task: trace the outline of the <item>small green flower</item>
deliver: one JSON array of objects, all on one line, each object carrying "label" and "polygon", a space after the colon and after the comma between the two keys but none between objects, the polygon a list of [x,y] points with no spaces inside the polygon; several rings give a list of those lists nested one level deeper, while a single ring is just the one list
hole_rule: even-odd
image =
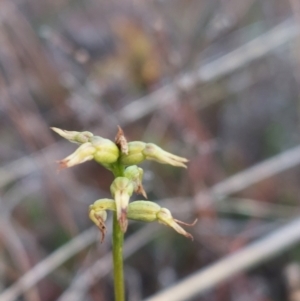
[{"label": "small green flower", "polygon": [[[161,208],[158,204],[148,201],[135,201],[128,204],[127,214],[127,218],[133,220],[147,222],[152,222],[157,221],[162,224],[166,225],[173,228],[177,232],[182,235],[193,240],[193,236],[189,233],[184,230],[180,225],[190,226],[194,226],[197,221],[196,219],[192,224],[188,224],[173,218],[169,210],[165,208]],[[114,200],[106,199],[101,199],[94,202],[89,208],[89,216],[94,223],[98,226],[103,236],[104,234],[102,228],[106,218],[106,214],[102,214],[107,210],[116,211],[117,204]],[[101,218],[105,215],[105,219]]]},{"label": "small green flower", "polygon": [[118,160],[119,156],[119,150],[116,144],[110,140],[97,136],[93,136],[90,140],[92,144],[96,149],[96,151],[94,157],[95,161],[107,167],[109,167],[109,165],[114,163]]},{"label": "small green flower", "polygon": [[163,150],[163,149],[152,143],[146,143],[139,141],[128,142],[128,154],[121,154],[120,159],[121,163],[128,166],[131,165],[135,165],[140,163],[145,160],[153,160],[160,163],[165,164],[169,164],[173,166],[182,167],[186,168],[185,164],[189,161],[182,157],[177,156]]},{"label": "small green flower", "polygon": [[143,169],[135,165],[131,166],[130,166],[125,169],[124,176],[130,180],[133,184],[134,188],[134,192],[138,194],[142,194],[146,199],[147,197],[147,195],[142,185],[143,173]]},{"label": "small green flower", "polygon": [[116,144],[110,140],[98,136],[94,136],[91,132],[72,132],[63,130],[56,128],[51,128],[56,132],[63,137],[72,142],[76,143],[81,144],[77,150],[74,153],[62,160],[58,161],[60,165],[60,169],[71,167],[93,159],[104,166],[109,169],[111,164],[115,163],[119,157],[119,150]]},{"label": "small green flower", "polygon": [[196,219],[192,224],[188,224],[173,218],[171,212],[166,208],[162,208],[157,204],[153,202],[147,201],[137,201],[130,203],[127,215],[129,219],[140,221],[149,222],[157,221],[160,223],[173,228],[177,232],[192,240],[193,240],[193,236],[189,233],[184,230],[179,224],[187,226],[194,226],[197,221]]},{"label": "small green flower", "polygon": [[113,182],[110,188],[111,193],[115,200],[116,204],[117,219],[118,219],[122,232],[126,232],[128,223],[127,218],[127,210],[129,202],[129,200],[134,190],[134,187],[132,181],[125,177],[117,177]]},{"label": "small green flower", "polygon": [[[96,225],[99,229],[102,235],[101,239],[101,243],[104,240],[107,228],[106,227],[105,222],[107,218],[107,214],[105,210],[116,210],[115,201],[110,199],[102,199],[97,202],[97,201],[92,205],[89,206],[89,217]],[[97,210],[94,209],[98,208],[97,209]]]},{"label": "small green flower", "polygon": [[120,159],[121,163],[128,166],[138,164],[145,160],[146,158],[143,153],[146,143],[138,141],[132,141],[134,142],[129,142],[127,146],[128,146],[128,150],[127,154],[121,154]]}]

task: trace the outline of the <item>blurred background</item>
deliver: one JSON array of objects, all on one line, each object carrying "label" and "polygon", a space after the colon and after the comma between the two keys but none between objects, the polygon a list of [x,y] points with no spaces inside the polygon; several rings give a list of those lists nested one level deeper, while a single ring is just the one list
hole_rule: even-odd
[{"label": "blurred background", "polygon": [[[70,155],[77,147],[50,131],[49,127],[53,126],[68,130],[87,131],[113,140],[120,125],[129,141],[136,140],[156,143],[166,150],[190,159],[187,170],[150,162],[141,164],[145,171],[144,185],[150,199],[170,209],[176,218],[188,222],[199,219],[197,225],[188,230],[195,238],[194,243],[164,225],[131,223],[126,234],[125,253],[125,275],[128,301],[142,300],[176,283],[195,272],[204,268],[281,228],[299,216],[300,112],[299,108],[300,76],[300,3],[296,0],[154,0],[150,1],[134,0],[111,1],[91,0],[0,0],[0,278],[0,301],[20,300],[33,301],[114,300],[110,258],[111,238],[109,233],[101,245],[100,235],[87,216],[88,206],[98,199],[108,197],[112,175],[97,163],[91,162],[58,172],[56,161]],[[275,257],[268,256],[243,269],[235,276],[221,282],[216,281],[209,290],[201,291],[192,300],[215,301],[259,301],[300,300],[300,243],[296,240]]]}]

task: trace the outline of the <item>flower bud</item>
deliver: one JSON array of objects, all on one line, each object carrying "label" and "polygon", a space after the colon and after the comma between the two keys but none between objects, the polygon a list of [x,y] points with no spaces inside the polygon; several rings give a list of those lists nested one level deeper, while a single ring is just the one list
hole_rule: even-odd
[{"label": "flower bud", "polygon": [[[80,146],[74,153],[62,160],[58,161],[60,165],[60,169],[67,168],[90,160],[95,159],[99,163],[109,168],[109,165],[117,161],[119,156],[119,150],[115,143],[107,139],[98,136],[94,136],[90,133],[89,142],[82,143]],[[76,143],[80,143],[77,141],[83,141],[83,138],[88,136],[81,135],[84,133],[89,133],[89,132],[78,133],[79,132],[69,132],[58,129],[60,131],[62,131],[58,133],[61,135],[63,134],[65,138],[67,137],[71,142],[75,142],[76,138]],[[77,133],[76,135],[74,134],[72,133]],[[57,132],[56,127],[55,130]]]},{"label": "flower bud", "polygon": [[138,164],[145,160],[146,158],[143,153],[144,148],[146,147],[146,143],[138,141],[131,141],[133,142],[129,142],[127,146],[128,148],[128,153],[126,154],[122,153],[120,157],[120,160],[122,164],[129,166]]},{"label": "flower bud", "polygon": [[84,143],[89,142],[90,138],[94,136],[93,135],[91,132],[85,131],[84,132],[70,131],[63,130],[55,127],[51,127],[51,129],[64,138],[68,140],[73,143],[81,144]]},{"label": "flower bud", "polygon": [[116,144],[110,140],[97,136],[93,136],[90,140],[92,145],[96,148],[96,151],[94,155],[94,159],[99,163],[105,165],[111,164],[117,161],[119,157],[119,150]]},{"label": "flower bud", "polygon": [[140,163],[146,159],[149,160],[153,160],[163,164],[169,164],[173,166],[182,167],[186,168],[187,159],[177,156],[163,150],[163,149],[152,143],[146,143],[138,141],[128,142],[128,154],[121,154],[120,159],[121,163],[125,165],[135,165]]},{"label": "flower bud", "polygon": [[147,195],[142,185],[143,173],[143,169],[135,165],[131,166],[130,166],[125,169],[124,176],[130,180],[133,184],[134,188],[134,191],[138,194],[142,194],[146,199],[147,197]]},{"label": "flower bud", "polygon": [[72,167],[72,166],[80,164],[93,159],[96,151],[96,148],[89,142],[82,144],[76,151],[64,159],[59,161],[58,162],[61,170],[62,169]]},{"label": "flower bud", "polygon": [[[127,210],[127,217],[128,219],[145,222],[152,222],[157,221],[160,223],[171,227],[180,234],[184,235],[184,236],[193,240],[193,236],[189,233],[184,230],[180,225],[190,226],[194,226],[197,220],[195,220],[192,224],[188,224],[173,218],[169,210],[165,208],[161,208],[158,204],[148,201],[136,201],[129,203]],[[118,209],[118,202],[110,199],[101,199],[96,201],[89,208],[89,216],[92,221],[97,225],[100,230],[102,234],[102,239],[103,241],[106,229],[105,225],[106,215],[106,210],[117,211]],[[119,179],[115,184],[115,187],[111,187],[111,190],[115,190],[120,191],[120,187],[123,187],[123,191],[128,189],[128,182],[126,182],[125,178],[116,178]],[[127,226],[127,219],[126,220],[126,228]]]},{"label": "flower bud", "polygon": [[193,226],[197,220],[192,224],[188,224],[180,221],[173,218],[170,211],[166,208],[162,208],[157,204],[153,202],[147,201],[136,201],[130,203],[128,207],[128,211],[127,215],[128,219],[136,220],[140,221],[149,222],[157,221],[162,224],[166,225],[173,228],[177,232],[182,235],[193,240],[193,236],[189,233],[184,230],[179,224],[189,226]]},{"label": "flower bud", "polygon": [[110,199],[101,199],[96,201],[91,205],[89,207],[89,218],[96,224],[100,231],[102,235],[101,242],[104,240],[106,232],[106,228],[105,223],[107,216],[107,214],[105,210],[115,210],[115,201]]},{"label": "flower bud", "polygon": [[152,222],[157,220],[157,213],[160,211],[161,207],[157,204],[153,202],[149,201],[134,201],[129,204],[127,216],[128,218],[129,219],[146,222]]},{"label": "flower bud", "polygon": [[127,209],[130,197],[132,194],[134,189],[133,185],[131,181],[125,177],[117,177],[112,184],[110,188],[111,193],[115,200],[116,204],[117,219],[118,219],[122,232],[126,232],[128,223],[127,218]]}]

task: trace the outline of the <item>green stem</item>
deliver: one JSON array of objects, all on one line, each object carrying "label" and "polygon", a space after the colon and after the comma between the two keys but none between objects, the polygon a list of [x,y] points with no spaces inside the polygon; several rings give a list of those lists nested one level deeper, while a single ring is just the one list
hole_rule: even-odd
[{"label": "green stem", "polygon": [[[116,213],[115,211],[113,219],[113,259],[114,279],[114,283],[115,301],[125,301],[124,276],[123,267],[123,247],[124,235],[122,231],[118,222]],[[115,178],[119,177],[124,175],[124,167],[120,164],[116,164],[113,171]]]},{"label": "green stem", "polygon": [[114,213],[113,224],[113,254],[114,276],[114,285],[115,297],[115,301],[123,301],[125,300],[124,293],[124,286],[123,265],[123,251],[122,253],[124,235],[120,228],[120,226],[117,219],[116,213]]}]

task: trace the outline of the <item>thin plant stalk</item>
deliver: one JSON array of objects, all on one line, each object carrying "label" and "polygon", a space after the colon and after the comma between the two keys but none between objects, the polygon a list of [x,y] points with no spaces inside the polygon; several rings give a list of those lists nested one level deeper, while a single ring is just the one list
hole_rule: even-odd
[{"label": "thin plant stalk", "polygon": [[[115,301],[125,301],[124,275],[123,262],[123,250],[124,234],[121,229],[118,221],[116,211],[113,216],[113,245],[112,243],[113,251],[112,249],[113,257],[113,265],[114,281],[114,285]],[[115,178],[124,175],[124,168],[121,164],[117,164],[114,171],[113,171]]]},{"label": "thin plant stalk", "polygon": [[114,283],[115,301],[125,301],[124,292],[125,292],[124,287],[123,261],[123,247],[124,235],[122,231],[118,222],[116,213],[114,213],[113,222],[113,263],[114,279]]},{"label": "thin plant stalk", "polygon": [[102,165],[113,173],[115,178],[110,187],[111,194],[114,200],[108,199],[99,199],[89,206],[89,217],[98,227],[102,236],[101,243],[105,236],[106,230],[105,222],[107,215],[106,210],[114,211],[113,224],[113,257],[115,301],[125,301],[125,293],[123,263],[123,252],[124,232],[126,232],[128,223],[127,218],[127,210],[131,209],[130,213],[131,219],[148,222],[158,221],[173,228],[174,230],[188,238],[193,239],[192,235],[184,230],[180,225],[193,226],[195,223],[190,224],[174,219],[170,211],[166,208],[162,208],[154,202],[148,201],[136,201],[129,204],[130,197],[135,192],[142,195],[147,198],[146,193],[142,185],[143,170],[136,165],[147,159],[156,161],[163,164],[186,168],[187,159],[175,155],[163,150],[158,146],[152,143],[147,143],[140,141],[133,141],[128,143],[120,126],[114,142],[99,136],[95,136],[90,132],[86,132],[68,131],[57,128],[51,128],[57,133],[69,141],[80,145],[72,154],[58,162],[61,169],[71,167],[94,159],[97,162]]}]

